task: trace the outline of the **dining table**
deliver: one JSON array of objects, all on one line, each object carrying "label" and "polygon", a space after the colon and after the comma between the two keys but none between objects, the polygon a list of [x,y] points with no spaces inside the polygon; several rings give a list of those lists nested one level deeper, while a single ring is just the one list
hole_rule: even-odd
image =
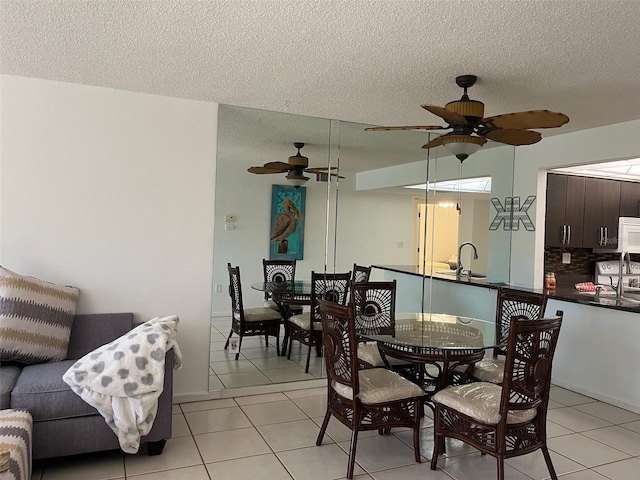
[{"label": "dining table", "polygon": [[286,356],[289,333],[289,322],[287,321],[292,315],[291,306],[303,306],[311,304],[312,283],[307,281],[295,281],[265,282],[258,282],[251,285],[252,289],[268,293],[273,301],[278,307],[284,322],[284,336],[280,353],[281,356]]},{"label": "dining table", "polygon": [[425,404],[433,408],[432,398],[435,393],[448,386],[466,381],[475,363],[482,359],[486,351],[496,347],[495,321],[441,313],[395,313],[395,323],[382,331],[374,329],[369,331],[361,329],[357,331],[360,339],[376,343],[387,368],[392,368],[387,357],[393,357],[407,362],[406,367],[392,367],[399,373],[420,385],[425,393]]}]

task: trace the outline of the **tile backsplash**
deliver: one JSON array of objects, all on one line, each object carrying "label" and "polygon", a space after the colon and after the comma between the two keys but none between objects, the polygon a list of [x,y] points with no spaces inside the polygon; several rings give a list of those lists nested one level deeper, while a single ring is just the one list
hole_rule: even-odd
[{"label": "tile backsplash", "polygon": [[[554,272],[559,283],[563,283],[563,277],[571,277],[571,279],[584,277],[584,281],[591,280],[592,282],[595,269],[595,262],[609,260],[619,260],[619,254],[615,253],[594,253],[592,249],[577,248],[545,247],[545,272]],[[562,264],[562,253],[571,253],[571,264]],[[640,254],[631,255],[632,261],[640,261]]]}]

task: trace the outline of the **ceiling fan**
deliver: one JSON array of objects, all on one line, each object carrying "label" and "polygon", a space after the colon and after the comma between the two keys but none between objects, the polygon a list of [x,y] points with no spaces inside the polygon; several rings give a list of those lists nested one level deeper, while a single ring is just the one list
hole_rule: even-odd
[{"label": "ceiling fan", "polygon": [[308,168],[308,158],[301,155],[300,150],[305,144],[297,141],[293,146],[299,150],[295,155],[288,157],[288,163],[279,161],[266,163],[262,166],[256,166],[248,168],[248,172],[256,174],[276,174],[288,172],[286,178],[292,182],[297,188],[310,179],[303,174],[308,173],[315,174],[317,180],[327,179],[329,175],[341,178],[345,178],[329,170],[336,170],[338,167],[322,167]]},{"label": "ceiling fan", "polygon": [[570,121],[566,114],[545,110],[534,110],[503,114],[484,118],[484,104],[480,101],[468,99],[467,89],[474,85],[477,79],[476,75],[463,75],[456,77],[456,84],[465,90],[460,100],[449,102],[444,107],[428,104],[420,105],[426,110],[440,117],[447,123],[447,127],[439,126],[416,126],[372,127],[364,129],[372,131],[409,130],[442,130],[451,129],[451,132],[439,136],[425,144],[422,148],[428,149],[442,145],[453,154],[462,162],[486,143],[487,139],[514,146],[535,144],[542,139],[541,133],[529,129],[554,128],[559,127]]}]

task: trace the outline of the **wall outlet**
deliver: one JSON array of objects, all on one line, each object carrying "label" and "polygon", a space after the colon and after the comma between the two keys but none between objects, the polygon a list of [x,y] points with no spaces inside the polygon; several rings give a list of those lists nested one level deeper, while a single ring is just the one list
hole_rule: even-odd
[{"label": "wall outlet", "polygon": [[562,264],[570,264],[571,262],[571,253],[563,253],[562,256]]},{"label": "wall outlet", "polygon": [[225,223],[234,223],[236,219],[237,218],[233,215],[225,215]]},{"label": "wall outlet", "polygon": [[234,225],[231,223],[226,223],[225,226],[225,230],[232,230],[234,229]]},{"label": "wall outlet", "polygon": [[222,285],[220,284],[216,284],[215,287],[215,293],[222,293]]}]

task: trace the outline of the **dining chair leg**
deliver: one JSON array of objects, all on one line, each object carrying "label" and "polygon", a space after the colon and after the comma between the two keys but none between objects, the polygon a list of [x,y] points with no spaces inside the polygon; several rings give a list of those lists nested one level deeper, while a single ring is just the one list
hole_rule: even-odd
[{"label": "dining chair leg", "polygon": [[236,353],[235,360],[237,361],[239,358],[243,337],[241,334],[240,337],[238,347],[238,352]]},{"label": "dining chair leg", "polygon": [[497,460],[498,466],[498,475],[497,473],[498,480],[504,480],[504,458],[500,457],[499,456]]},{"label": "dining chair leg", "polygon": [[437,470],[437,462],[439,454],[441,450],[441,447],[444,440],[444,436],[440,435],[441,434],[434,433],[434,444],[432,457],[431,464],[431,470]]},{"label": "dining chair leg", "polygon": [[420,422],[424,414],[422,402],[421,400],[417,400],[414,405],[415,413],[414,421],[416,422],[413,431],[413,436],[414,450],[415,458],[416,462],[421,463],[420,446]]},{"label": "dining chair leg", "polygon": [[356,451],[358,435],[358,431],[359,425],[356,429],[352,430],[351,442],[349,452],[348,466],[347,475],[347,479],[352,479],[354,470]]},{"label": "dining chair leg", "polygon": [[548,446],[544,445],[541,447],[546,464],[551,478],[553,480],[557,480],[557,476],[547,447]]},{"label": "dining chair leg", "polygon": [[309,339],[309,343],[307,355],[306,365],[305,369],[305,373],[308,373],[309,371],[310,362],[310,358],[312,347],[312,341],[310,337]]},{"label": "dining chair leg", "polygon": [[280,350],[279,331],[278,333],[275,337],[275,342],[276,346],[277,356],[280,356]]},{"label": "dining chair leg", "polygon": [[224,348],[224,350],[227,350],[230,342],[230,339],[233,333],[233,330],[231,330],[227,338]]},{"label": "dining chair leg", "polygon": [[320,446],[322,443],[324,435],[328,426],[329,421],[331,416],[331,414],[329,410],[327,410],[318,436],[316,442],[316,446]]},{"label": "dining chair leg", "polygon": [[292,350],[293,334],[292,336],[290,332],[289,337],[289,341],[287,353],[287,359],[290,360]]}]

